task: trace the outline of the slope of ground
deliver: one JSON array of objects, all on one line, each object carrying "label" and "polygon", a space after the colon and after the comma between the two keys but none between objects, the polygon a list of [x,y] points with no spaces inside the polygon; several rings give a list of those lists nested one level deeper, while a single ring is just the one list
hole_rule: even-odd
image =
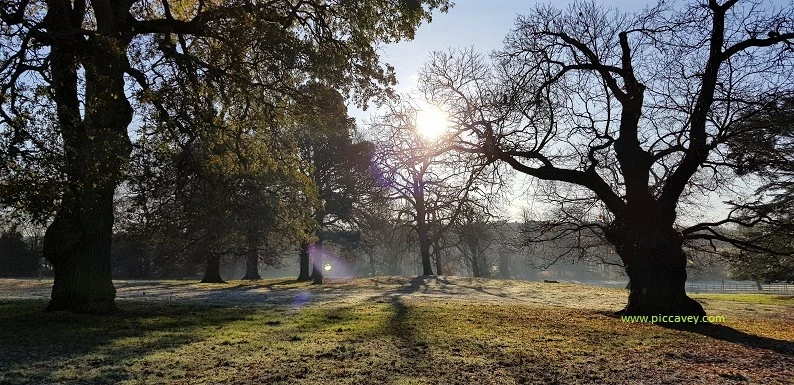
[{"label": "slope of ground", "polygon": [[724,316],[726,322],[681,330],[642,323],[624,323],[610,313],[625,304],[626,291],[596,287],[447,277],[423,279],[384,277],[335,282],[321,286],[285,281],[234,282],[224,285],[204,285],[180,281],[117,281],[120,315],[112,317],[81,316],[63,313],[42,313],[51,282],[31,280],[0,280],[0,383],[92,383],[385,384],[560,384],[593,383],[624,384],[730,383],[791,384],[794,377],[794,301],[791,297],[710,295],[697,296],[710,314]]}]

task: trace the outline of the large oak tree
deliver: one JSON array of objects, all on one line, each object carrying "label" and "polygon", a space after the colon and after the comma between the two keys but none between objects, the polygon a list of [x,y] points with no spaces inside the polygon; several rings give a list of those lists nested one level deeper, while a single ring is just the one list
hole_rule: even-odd
[{"label": "large oak tree", "polygon": [[725,219],[712,222],[700,217],[678,218],[681,208],[712,192],[729,195],[735,179],[732,162],[726,161],[726,142],[751,127],[740,124],[762,105],[777,102],[782,95],[794,93],[792,74],[794,62],[794,9],[777,9],[761,1],[707,0],[679,6],[663,3],[636,14],[626,14],[580,1],[563,10],[543,5],[518,18],[514,29],[505,40],[505,47],[493,55],[493,66],[472,52],[435,54],[421,76],[422,87],[431,101],[448,110],[461,130],[452,148],[481,154],[492,161],[565,188],[555,189],[557,204],[579,206],[578,230],[591,230],[611,243],[624,264],[632,285],[625,314],[671,314],[704,315],[703,307],[685,294],[687,257],[682,244],[695,239],[726,242],[749,249],[754,246],[725,230],[731,225],[752,225],[752,217],[728,214]]}]

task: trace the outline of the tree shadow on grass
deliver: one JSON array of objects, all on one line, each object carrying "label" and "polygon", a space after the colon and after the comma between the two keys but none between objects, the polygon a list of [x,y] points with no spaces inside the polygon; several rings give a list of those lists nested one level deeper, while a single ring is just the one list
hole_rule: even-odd
[{"label": "tree shadow on grass", "polygon": [[[0,383],[57,383],[64,382],[93,384],[114,383],[131,379],[133,375],[128,368],[141,362],[145,357],[160,351],[174,350],[184,345],[198,342],[206,338],[210,330],[216,330],[226,324],[244,318],[245,309],[230,312],[200,306],[128,302],[120,301],[121,312],[113,317],[81,315],[64,312],[42,312],[46,302],[42,300],[0,300],[0,337],[3,353],[0,357]],[[156,373],[168,382],[167,373]]]},{"label": "tree shadow on grass", "polygon": [[[733,328],[728,326],[714,323],[702,323],[698,324],[682,323],[657,323],[658,326],[669,329],[694,333],[722,341],[734,343],[750,348],[767,350],[784,355],[790,356],[794,356],[794,341],[783,340],[751,334]],[[620,319],[619,312],[615,312],[597,311],[596,313],[615,319]]]},{"label": "tree shadow on grass", "polygon": [[667,328],[677,330],[691,332],[719,340],[738,344],[750,348],[767,350],[775,352],[779,354],[790,356],[794,356],[794,341],[783,340],[751,334],[741,331],[725,325],[710,323],[696,325],[686,324],[659,325]]}]

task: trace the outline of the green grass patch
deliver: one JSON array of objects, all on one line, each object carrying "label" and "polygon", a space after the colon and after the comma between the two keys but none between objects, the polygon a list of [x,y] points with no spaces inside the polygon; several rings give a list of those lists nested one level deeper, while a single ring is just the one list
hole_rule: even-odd
[{"label": "green grass patch", "polygon": [[794,295],[764,294],[742,294],[721,293],[717,294],[691,294],[690,296],[697,299],[731,301],[755,304],[779,305],[790,306],[794,306]]},{"label": "green grass patch", "polygon": [[[0,300],[0,384],[45,383],[84,384],[198,384],[221,383],[256,384],[512,384],[535,383],[557,384],[614,383],[789,383],[794,374],[793,324],[789,318],[743,320],[755,324],[752,334],[740,324],[685,331],[646,324],[626,324],[607,313],[559,306],[442,301],[406,296],[387,296],[348,304],[292,306],[205,306],[166,302],[118,301],[123,312],[113,318],[44,312],[45,300]],[[780,307],[781,315],[789,314],[792,308]]]}]

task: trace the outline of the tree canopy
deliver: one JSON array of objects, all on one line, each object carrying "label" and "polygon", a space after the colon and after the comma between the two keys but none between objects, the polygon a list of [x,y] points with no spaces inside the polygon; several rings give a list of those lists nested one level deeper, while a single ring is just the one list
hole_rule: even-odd
[{"label": "tree canopy", "polygon": [[0,39],[0,121],[2,128],[2,178],[4,186],[44,186],[40,195],[23,188],[2,188],[2,202],[19,201],[22,208],[41,213],[43,218],[53,218],[44,238],[44,254],[54,267],[55,281],[50,309],[102,313],[113,312],[115,292],[110,277],[110,251],[113,223],[113,195],[124,177],[132,149],[128,129],[134,118],[152,112],[179,131],[185,142],[195,141],[202,127],[214,132],[217,113],[215,102],[231,105],[226,98],[245,94],[234,90],[249,89],[247,101],[278,111],[284,100],[294,97],[303,83],[315,79],[344,92],[352,91],[358,104],[380,96],[395,82],[393,68],[379,61],[377,45],[413,37],[414,29],[437,9],[446,10],[450,3],[443,0],[413,1],[386,0],[345,2],[220,0],[214,1],[119,1],[20,0],[4,2],[0,8],[0,19],[3,23]]}]

